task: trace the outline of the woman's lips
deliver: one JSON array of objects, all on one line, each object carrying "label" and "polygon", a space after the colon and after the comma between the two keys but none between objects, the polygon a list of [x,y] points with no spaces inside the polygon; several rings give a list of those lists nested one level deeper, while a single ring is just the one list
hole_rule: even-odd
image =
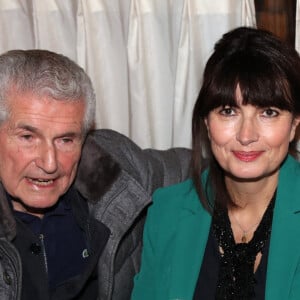
[{"label": "woman's lips", "polygon": [[244,162],[251,162],[257,159],[263,152],[264,151],[233,151],[233,154],[240,160]]}]

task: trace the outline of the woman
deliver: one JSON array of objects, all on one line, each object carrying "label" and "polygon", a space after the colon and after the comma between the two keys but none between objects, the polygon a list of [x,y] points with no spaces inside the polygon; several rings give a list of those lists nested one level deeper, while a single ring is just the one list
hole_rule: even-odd
[{"label": "woman", "polygon": [[283,43],[270,33],[257,29],[241,27],[225,34],[215,46],[214,52],[208,61],[204,73],[202,88],[194,108],[192,128],[193,132],[193,180],[159,190],[154,194],[153,204],[150,208],[145,227],[141,271],[136,277],[132,299],[146,300],[195,299],[207,300],[214,299],[262,299],[271,300],[300,299],[300,164],[288,154],[300,119],[300,59],[296,51]]}]

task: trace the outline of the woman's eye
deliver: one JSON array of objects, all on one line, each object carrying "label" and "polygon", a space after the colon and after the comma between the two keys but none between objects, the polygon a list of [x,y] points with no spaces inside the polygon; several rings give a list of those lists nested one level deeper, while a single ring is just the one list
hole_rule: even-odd
[{"label": "woman's eye", "polygon": [[233,107],[223,107],[222,109],[221,107],[220,114],[226,116],[230,116],[235,114],[235,111]]},{"label": "woman's eye", "polygon": [[273,108],[268,108],[264,110],[262,114],[264,115],[262,116],[269,117],[275,117],[279,115],[279,114],[278,110],[272,109]]}]

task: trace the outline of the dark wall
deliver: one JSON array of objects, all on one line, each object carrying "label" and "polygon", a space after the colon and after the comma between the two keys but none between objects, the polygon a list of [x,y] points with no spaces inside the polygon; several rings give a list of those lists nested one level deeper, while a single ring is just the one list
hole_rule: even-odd
[{"label": "dark wall", "polygon": [[254,0],[255,4],[256,11],[257,27],[269,30],[277,35],[281,38],[294,46],[295,44],[295,28],[296,6],[296,0]]}]

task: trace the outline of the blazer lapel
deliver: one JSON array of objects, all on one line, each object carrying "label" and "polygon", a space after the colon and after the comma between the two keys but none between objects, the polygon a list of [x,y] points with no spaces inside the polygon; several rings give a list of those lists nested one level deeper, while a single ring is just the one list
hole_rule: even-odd
[{"label": "blazer lapel", "polygon": [[279,180],[279,185],[277,189],[277,197],[274,211],[268,265],[266,288],[266,300],[277,300],[288,299],[295,279],[296,270],[300,260],[300,174],[300,169],[299,164],[289,157],[280,171]]},{"label": "blazer lapel", "polygon": [[169,295],[168,299],[192,299],[195,287],[198,277],[206,245],[211,221],[211,217],[208,212],[203,209],[200,204],[198,198],[194,197],[185,202],[190,203],[194,201],[194,203],[197,208],[186,207],[182,209],[180,219],[178,223],[174,251],[171,265]]}]

